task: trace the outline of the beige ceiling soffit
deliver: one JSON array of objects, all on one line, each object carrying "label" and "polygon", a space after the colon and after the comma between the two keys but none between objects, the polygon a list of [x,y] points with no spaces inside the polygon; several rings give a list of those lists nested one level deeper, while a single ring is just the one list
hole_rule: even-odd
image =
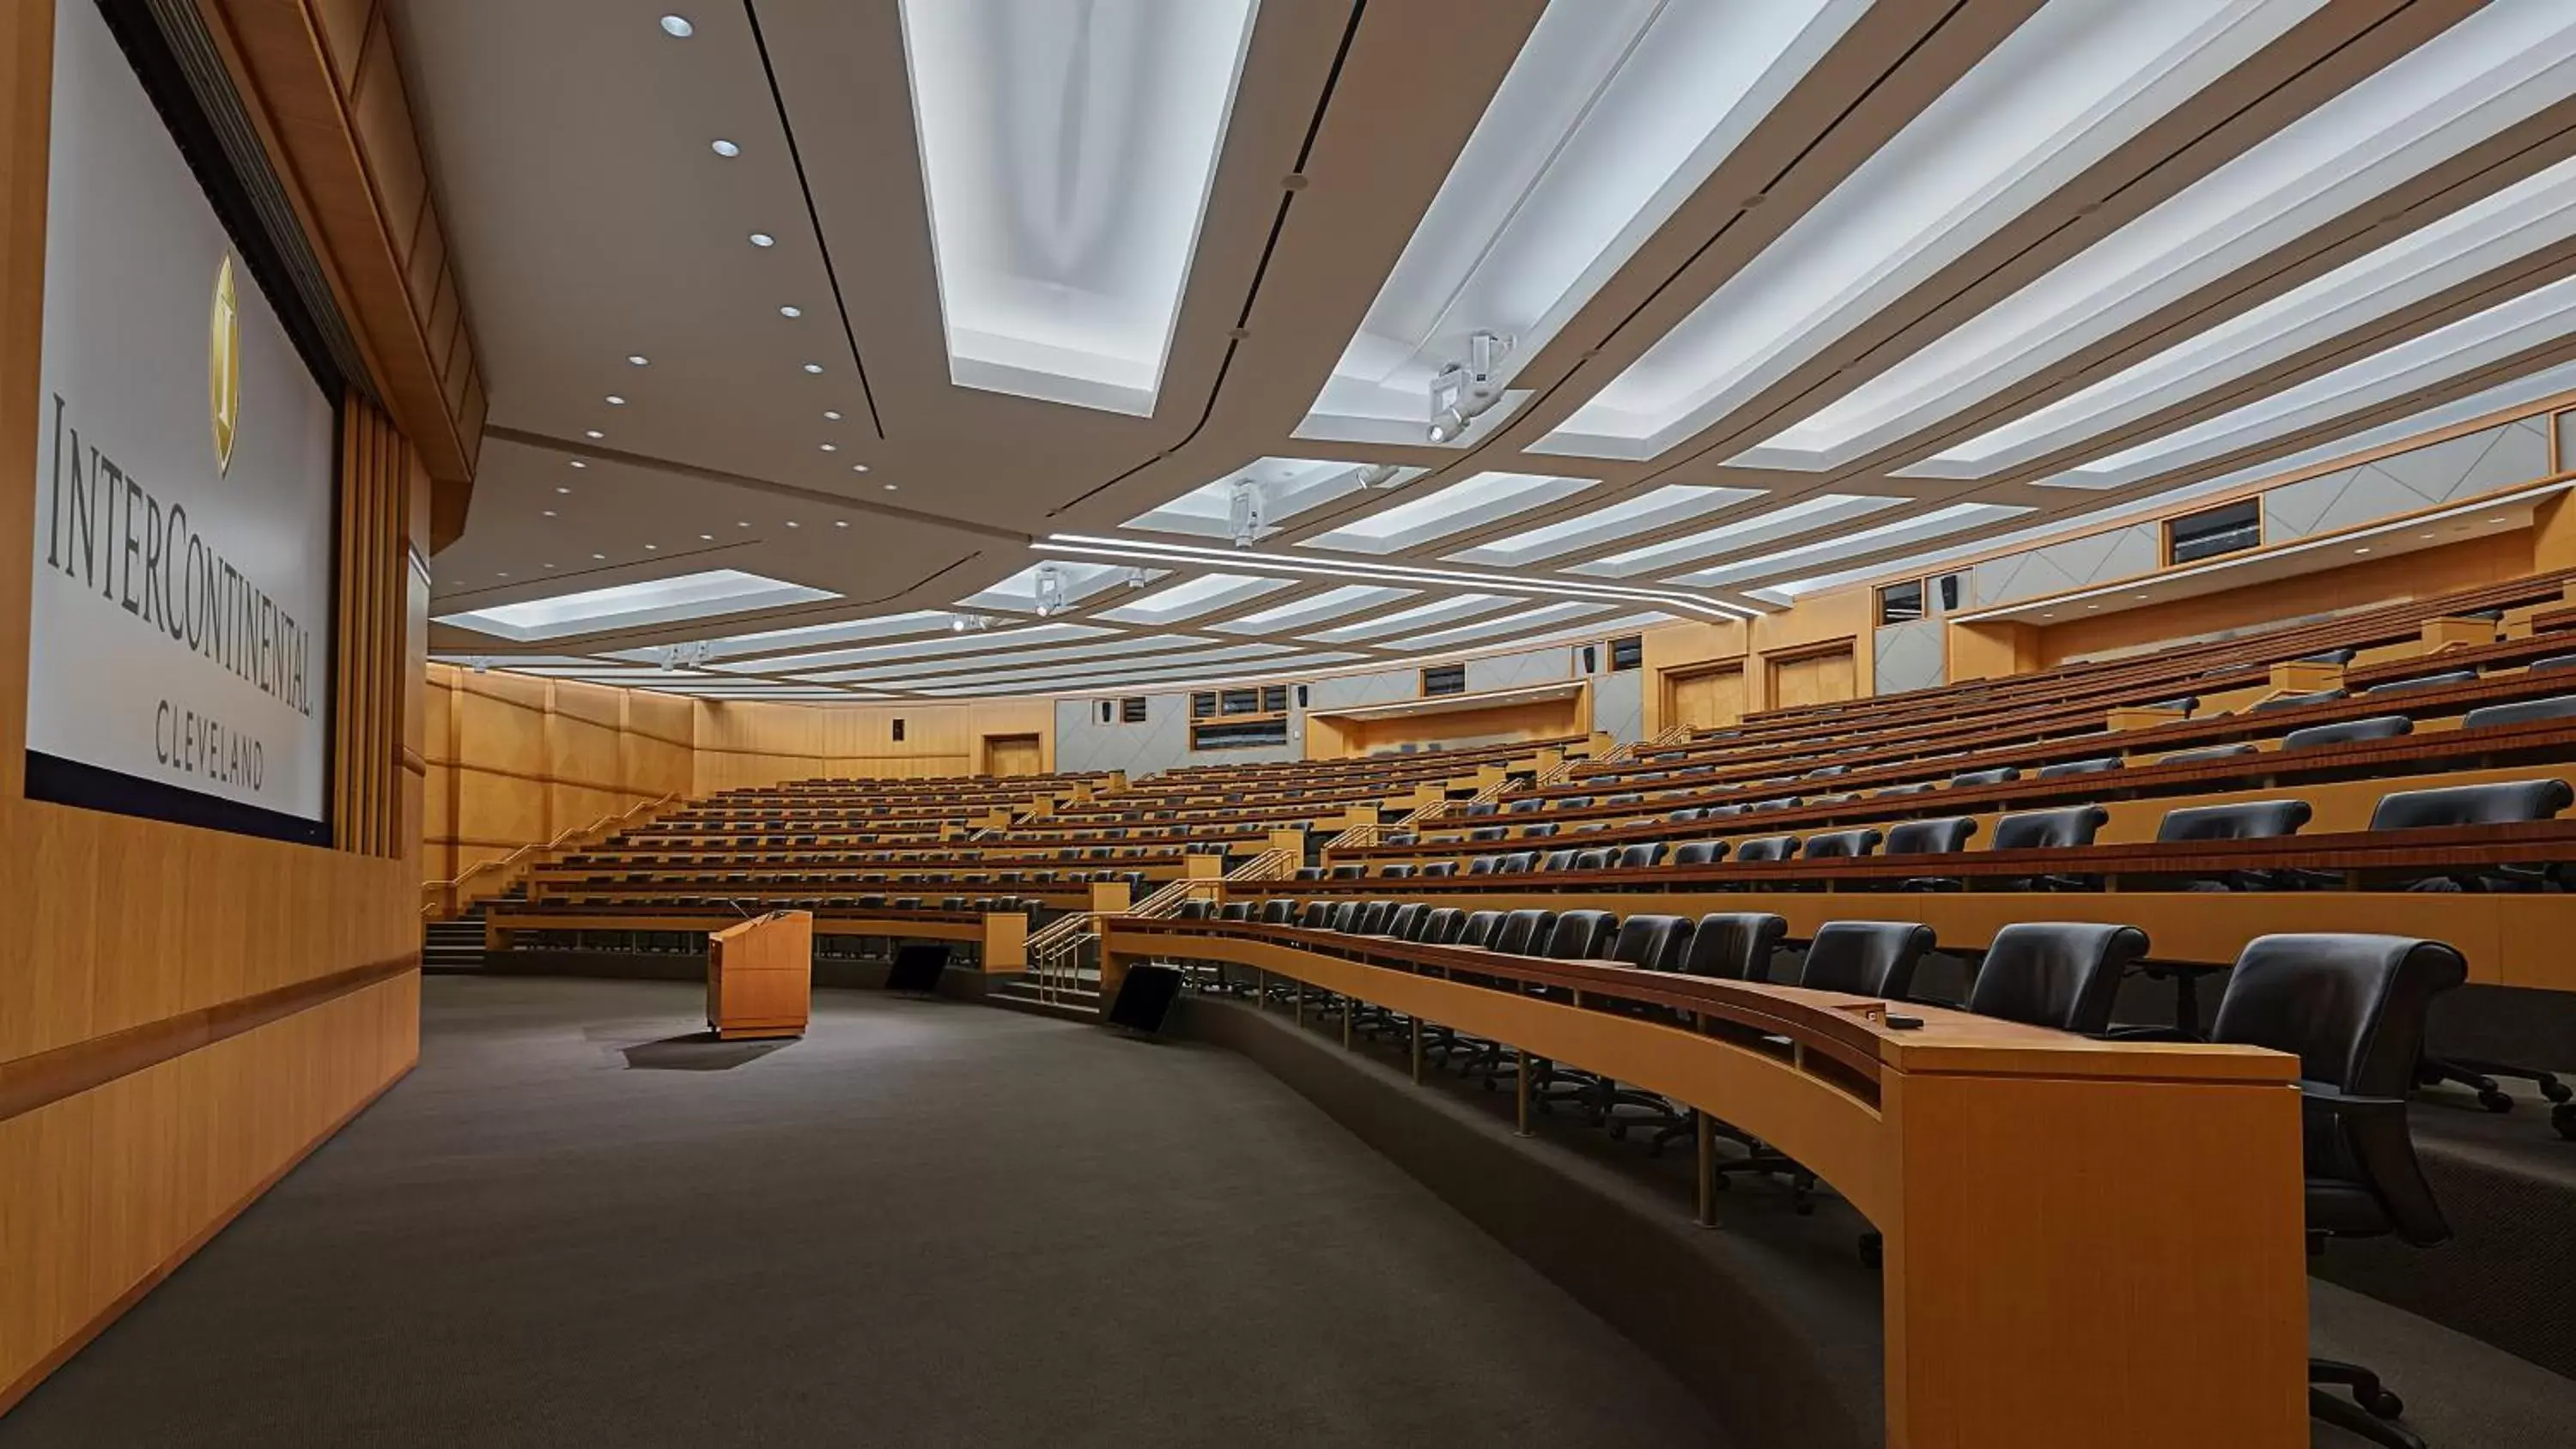
[{"label": "beige ceiling soffit", "polygon": [[586,459],[611,462],[677,477],[694,478],[827,507],[916,522],[1006,543],[1025,545],[1033,540],[1027,533],[852,496],[698,466],[510,428],[492,427],[486,433],[491,438]]},{"label": "beige ceiling soffit", "polygon": [[430,547],[434,554],[463,533],[487,401],[410,107],[388,17],[382,5],[309,6],[292,0],[198,0],[198,8],[310,238],[396,424],[420,453],[433,481]]}]

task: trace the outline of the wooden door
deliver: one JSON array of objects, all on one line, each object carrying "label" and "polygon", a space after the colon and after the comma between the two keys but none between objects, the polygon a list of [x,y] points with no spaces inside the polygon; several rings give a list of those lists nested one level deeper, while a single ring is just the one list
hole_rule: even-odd
[{"label": "wooden door", "polygon": [[1745,678],[1740,666],[1667,676],[1667,703],[1664,726],[1684,725],[1696,731],[1717,728],[1740,722],[1746,708]]},{"label": "wooden door", "polygon": [[1856,694],[1856,671],[1851,647],[1845,647],[1771,662],[1772,708],[1786,708],[1851,700]]},{"label": "wooden door", "polygon": [[1038,736],[1034,734],[990,735],[984,737],[986,762],[985,773],[999,777],[1036,775],[1043,772],[1042,752]]}]

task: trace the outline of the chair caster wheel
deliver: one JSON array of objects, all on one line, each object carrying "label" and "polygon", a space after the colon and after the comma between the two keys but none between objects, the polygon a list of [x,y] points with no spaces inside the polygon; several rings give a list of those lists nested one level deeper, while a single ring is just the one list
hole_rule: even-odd
[{"label": "chair caster wheel", "polygon": [[2403,1416],[2405,1405],[2401,1398],[2392,1392],[2382,1389],[2375,1395],[2361,1401],[2363,1407],[2374,1416],[2386,1420],[2396,1420]]},{"label": "chair caster wheel", "polygon": [[2487,1112],[2499,1114],[2509,1113],[2515,1104],[2509,1095],[2497,1090],[2482,1090],[2476,1095],[2480,1104]]}]

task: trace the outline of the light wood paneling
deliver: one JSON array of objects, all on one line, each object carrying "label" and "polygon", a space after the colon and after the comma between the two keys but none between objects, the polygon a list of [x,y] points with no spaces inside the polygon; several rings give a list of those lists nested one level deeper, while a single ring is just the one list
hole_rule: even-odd
[{"label": "light wood paneling", "polygon": [[362,406],[350,407],[344,428],[342,597],[336,610],[334,821],[353,850],[317,849],[24,800],[22,759],[34,442],[29,432],[41,322],[43,222],[54,0],[15,0],[0,9],[0,924],[0,1411],[68,1356],[412,1062],[417,1052],[417,861],[407,847],[429,804],[415,763],[426,722],[413,720],[427,597],[404,557],[428,511],[406,442]]},{"label": "light wood paneling", "polygon": [[1838,647],[1802,652],[1787,658],[1768,657],[1770,707],[1776,709],[1842,701],[1855,697],[1857,682],[1853,648],[1847,640]]},{"label": "light wood paneling", "polygon": [[1735,724],[1741,720],[1747,709],[1745,678],[1741,663],[1721,667],[1664,674],[1665,700],[1662,728],[1681,726],[1700,731]]}]

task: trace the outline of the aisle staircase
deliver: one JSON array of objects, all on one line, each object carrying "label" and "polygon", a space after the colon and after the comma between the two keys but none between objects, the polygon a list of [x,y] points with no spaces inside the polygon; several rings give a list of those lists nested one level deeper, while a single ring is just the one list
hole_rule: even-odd
[{"label": "aisle staircase", "polygon": [[485,917],[488,906],[496,902],[504,905],[526,901],[526,887],[523,882],[495,900],[477,901],[455,919],[425,921],[422,967],[426,974],[476,974],[486,970],[485,941]]}]

